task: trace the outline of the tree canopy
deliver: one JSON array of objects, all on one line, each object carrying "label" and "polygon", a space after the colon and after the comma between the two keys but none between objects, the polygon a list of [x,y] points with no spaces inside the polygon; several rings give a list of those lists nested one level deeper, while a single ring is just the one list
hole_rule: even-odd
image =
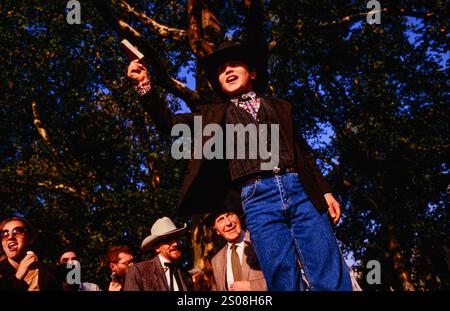
[{"label": "tree canopy", "polygon": [[[259,56],[269,78],[269,92],[294,104],[295,119],[313,147],[318,162],[330,181],[343,206],[343,218],[335,230],[346,255],[351,256],[363,275],[361,282],[364,289],[429,290],[449,288],[449,205],[450,113],[448,95],[448,4],[444,1],[411,2],[407,1],[381,1],[381,24],[369,24],[366,18],[370,11],[364,1],[251,1],[168,0],[146,1],[103,0],[81,1],[81,24],[67,23],[67,1],[5,1],[0,2],[0,123],[0,173],[1,219],[14,214],[26,217],[40,230],[39,253],[48,260],[55,260],[61,247],[72,245],[78,249],[86,279],[97,280],[101,260],[109,245],[126,244],[136,250],[156,219],[174,213],[186,163],[170,158],[170,140],[160,136],[138,102],[132,83],[126,76],[128,60],[119,47],[120,40],[127,37],[143,51],[151,71],[155,89],[175,112],[185,105],[193,110],[197,104],[216,100],[206,81],[200,60],[228,35],[246,40]],[[378,259],[382,268],[382,281],[379,286],[365,283],[366,262]],[[186,244],[204,243],[198,219],[175,219],[179,223],[187,221],[196,238]],[[212,252],[210,246],[187,253],[191,263]],[[187,84],[187,77],[195,78],[195,85]]]}]

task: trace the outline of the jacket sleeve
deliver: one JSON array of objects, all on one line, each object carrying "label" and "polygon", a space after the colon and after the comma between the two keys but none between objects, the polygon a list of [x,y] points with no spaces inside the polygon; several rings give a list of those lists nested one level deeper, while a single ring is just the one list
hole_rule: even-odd
[{"label": "jacket sleeve", "polygon": [[213,291],[218,291],[220,287],[219,288],[218,279],[218,274],[217,269],[218,271],[217,262],[217,255],[215,255],[211,260],[211,264],[213,273],[214,281],[215,285]]},{"label": "jacket sleeve", "polygon": [[148,113],[158,130],[162,133],[170,136],[171,132],[173,126],[177,124],[186,124],[192,129],[194,122],[194,116],[200,116],[200,112],[186,113],[176,114],[172,113],[158,93],[150,90],[149,92],[139,98],[140,103],[143,105],[145,111]]},{"label": "jacket sleeve", "polygon": [[10,275],[8,276],[0,276],[0,290],[25,291],[27,291],[29,286],[28,285],[24,280],[20,280],[15,277],[15,275]]}]

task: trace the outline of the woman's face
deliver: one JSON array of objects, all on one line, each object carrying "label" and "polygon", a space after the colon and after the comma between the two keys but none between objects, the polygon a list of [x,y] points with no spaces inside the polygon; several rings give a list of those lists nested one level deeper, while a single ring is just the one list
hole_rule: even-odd
[{"label": "woman's face", "polygon": [[1,228],[2,246],[3,250],[8,258],[15,260],[19,260],[24,257],[30,245],[30,241],[29,234],[25,226],[25,224],[18,220],[13,220],[8,222]]}]

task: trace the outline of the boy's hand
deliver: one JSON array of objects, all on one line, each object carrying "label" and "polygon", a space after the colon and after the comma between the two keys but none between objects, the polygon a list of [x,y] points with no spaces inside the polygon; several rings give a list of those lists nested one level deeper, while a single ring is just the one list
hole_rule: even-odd
[{"label": "boy's hand", "polygon": [[139,84],[149,80],[148,72],[144,65],[137,59],[131,61],[128,67],[128,71],[127,76],[132,79],[137,81]]},{"label": "boy's hand", "polygon": [[337,224],[340,218],[341,214],[340,206],[339,204],[332,194],[327,194],[326,196],[325,194],[325,199],[328,205],[328,210],[330,217],[333,222],[333,224]]}]

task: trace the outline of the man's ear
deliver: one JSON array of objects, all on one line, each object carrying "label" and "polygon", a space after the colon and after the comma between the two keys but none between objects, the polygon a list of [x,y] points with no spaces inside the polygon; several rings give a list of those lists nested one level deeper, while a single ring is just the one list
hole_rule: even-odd
[{"label": "man's ear", "polygon": [[219,231],[216,227],[215,225],[213,228],[213,229],[216,234],[220,236],[221,236],[220,232]]},{"label": "man's ear", "polygon": [[118,272],[116,270],[116,265],[113,263],[109,263],[110,270],[114,273]]},{"label": "man's ear", "polygon": [[158,244],[154,246],[153,249],[156,254],[159,254],[160,252],[161,245],[159,244]]}]

